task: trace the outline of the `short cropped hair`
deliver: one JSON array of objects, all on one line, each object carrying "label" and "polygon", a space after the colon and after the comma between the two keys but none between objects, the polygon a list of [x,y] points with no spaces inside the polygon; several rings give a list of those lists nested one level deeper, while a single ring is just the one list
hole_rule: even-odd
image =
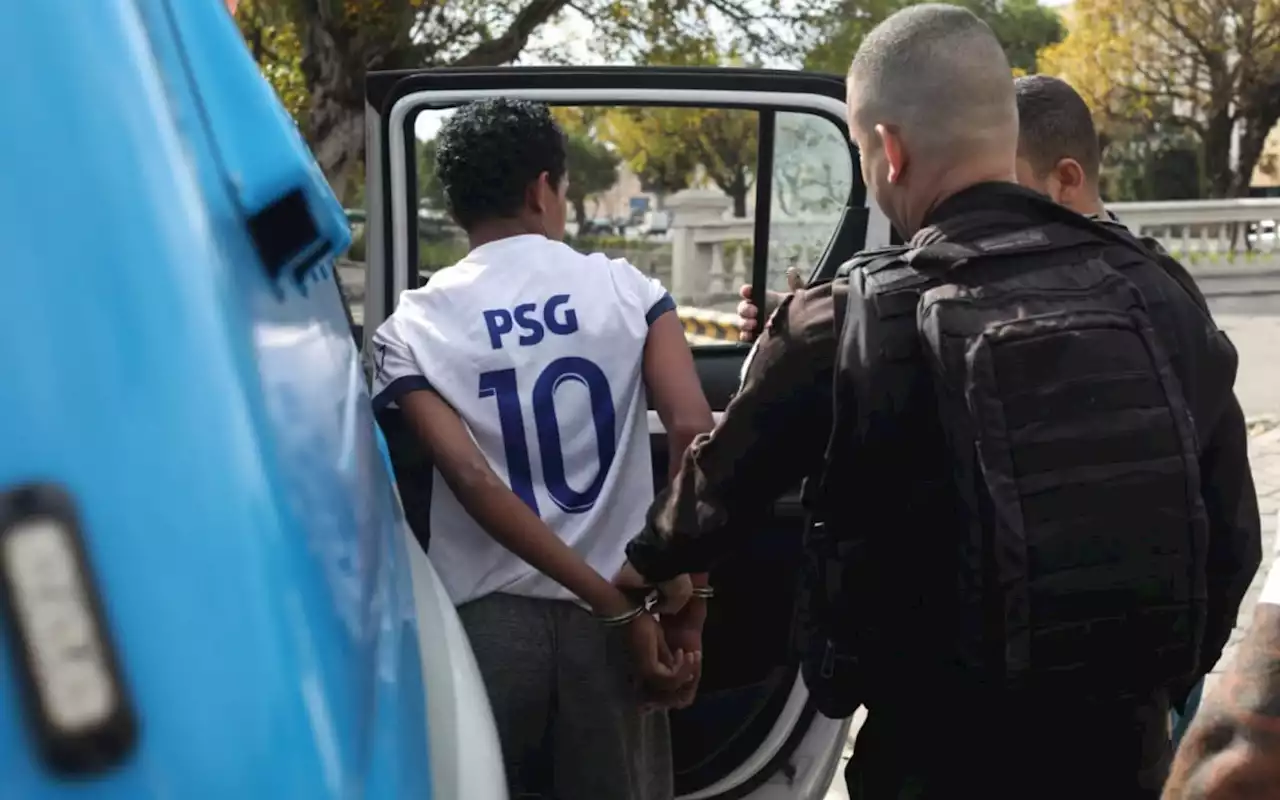
[{"label": "short cropped hair", "polygon": [[865,37],[851,64],[848,78],[851,98],[856,98],[855,118],[865,129],[879,123],[901,125],[905,137],[959,156],[967,145],[984,145],[997,130],[1011,139],[1016,135],[1016,111],[1007,57],[989,26],[970,11],[954,5],[927,3],[908,7],[889,16]]},{"label": "short cropped hair", "polygon": [[472,102],[458,108],[441,127],[436,140],[435,168],[451,213],[464,230],[487,220],[516,217],[524,203],[528,187],[545,171],[554,185],[558,186],[566,171],[566,137],[546,105],[517,99],[494,98]]},{"label": "short cropped hair", "polygon": [[1015,90],[1020,122],[1018,155],[1027,160],[1038,176],[1045,176],[1063,158],[1072,158],[1080,164],[1088,180],[1096,181],[1100,173],[1101,148],[1090,110],[1082,97],[1066,81],[1046,75],[1032,75],[1015,79]]}]

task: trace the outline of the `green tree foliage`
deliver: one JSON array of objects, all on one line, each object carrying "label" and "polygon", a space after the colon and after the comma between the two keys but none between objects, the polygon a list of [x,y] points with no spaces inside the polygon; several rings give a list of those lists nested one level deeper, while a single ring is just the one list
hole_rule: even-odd
[{"label": "green tree foliage", "polygon": [[1144,127],[1142,132],[1128,130],[1102,137],[1104,146],[1101,182],[1102,195],[1108,200],[1114,202],[1194,199],[1202,196],[1203,171],[1199,162],[1199,140],[1193,132],[1167,122],[1159,122]]},{"label": "green tree foliage", "polygon": [[241,0],[236,10],[236,20],[252,54],[264,75],[275,89],[283,104],[306,135],[307,129],[306,119],[310,96],[302,70],[302,50],[296,28],[276,5],[267,0]]},{"label": "green tree foliage", "polygon": [[[591,26],[591,45],[610,63],[654,63],[669,54],[678,54],[688,41],[722,41],[735,43],[763,57],[797,58],[819,8],[836,0],[818,0],[801,10],[781,0],[382,0],[380,0],[242,0],[236,14],[251,50],[299,123],[322,169],[340,196],[364,157],[364,80],[366,69],[404,69],[449,66],[481,67],[508,64],[527,54],[540,31],[570,16]],[[542,61],[568,59],[565,51],[552,48],[535,53]]]},{"label": "green tree foliage", "polygon": [[701,181],[716,186],[733,200],[733,214],[739,217],[747,216],[747,198],[754,185],[758,143],[758,119],[755,111],[731,109],[654,108],[616,108],[607,113],[600,128],[600,136],[613,147],[640,181],[643,189],[662,197]]},{"label": "green tree foliage", "polygon": [[597,124],[605,110],[591,107],[556,107],[553,113],[566,134],[569,181],[567,196],[580,231],[588,220],[587,203],[591,198],[612,188],[617,181],[621,157],[599,139]]},{"label": "green tree foliage", "polygon": [[637,176],[644,191],[656,194],[659,199],[688,187],[694,178],[698,163],[695,153],[685,145],[693,113],[685,109],[628,107],[609,110],[598,124],[599,136],[613,146],[629,169]]},{"label": "green tree foliage", "polygon": [[444,210],[448,206],[443,188],[437,176],[435,167],[436,145],[436,140],[432,138],[424,142],[420,142],[417,148],[417,188],[420,205],[436,210]]},{"label": "green tree foliage", "polygon": [[[1004,47],[1015,71],[1028,72],[1035,70],[1037,53],[1042,49],[1062,40],[1066,31],[1060,18],[1053,10],[1042,6],[1035,0],[951,0],[956,4],[970,9],[989,24]],[[826,31],[809,51],[804,60],[805,69],[844,74],[863,38],[874,26],[893,13],[907,6],[918,4],[919,0],[845,0],[830,16]]]},{"label": "green tree foliage", "polygon": [[[596,137],[594,129],[596,121],[604,109],[572,107],[557,107],[552,111],[566,134],[567,154],[567,168],[569,179],[567,197],[580,227],[588,218],[587,203],[593,197],[610,189],[616,184],[621,157]],[[417,185],[420,204],[434,210],[443,210],[448,206],[444,191],[435,171],[436,140],[433,138],[419,143],[417,150]]]},{"label": "green tree foliage", "polygon": [[[754,186],[758,146],[758,115],[752,111],[731,108],[616,108],[605,113],[598,126],[597,135],[610,144],[640,181],[643,190],[655,193],[659,198],[701,182],[716,186],[732,200],[734,216],[747,217],[748,195]],[[714,38],[661,30],[648,32],[652,42],[641,57],[644,64],[676,66],[742,65],[742,60],[733,49],[721,53]]]},{"label": "green tree foliage", "polygon": [[1118,143],[1147,138],[1155,127],[1189,131],[1198,140],[1205,192],[1214,198],[1246,195],[1255,169],[1262,161],[1264,142],[1280,118],[1280,0],[1076,0],[1066,16],[1070,33],[1063,42],[1041,52],[1039,70],[1068,79],[1091,105],[1103,131]]},{"label": "green tree foliage", "polygon": [[693,113],[696,117],[688,123],[689,136],[684,140],[693,149],[707,178],[732,200],[734,217],[747,217],[747,196],[754,186],[758,152],[758,114],[753,111],[733,109],[700,109]]},{"label": "green tree foliage", "polygon": [[567,193],[569,203],[573,209],[580,230],[584,230],[588,217],[586,204],[589,199],[610,189],[617,181],[620,158],[610,148],[587,135],[570,133],[567,138],[569,183]]}]

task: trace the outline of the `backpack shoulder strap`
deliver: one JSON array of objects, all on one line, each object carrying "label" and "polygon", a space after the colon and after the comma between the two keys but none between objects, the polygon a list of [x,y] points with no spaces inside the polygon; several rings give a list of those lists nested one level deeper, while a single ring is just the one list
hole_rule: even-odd
[{"label": "backpack shoulder strap", "polygon": [[862,251],[858,253],[838,268],[836,274],[837,278],[848,277],[854,270],[861,269],[865,271],[878,271],[899,261],[902,255],[908,252],[910,248],[904,244]]},{"label": "backpack shoulder strap", "polygon": [[1101,244],[1097,233],[1086,228],[1065,224],[1059,220],[1052,220],[1045,224],[1015,229],[993,235],[962,241],[936,240],[913,250],[906,257],[906,263],[923,272],[937,274],[962,266],[975,259],[1044,253]]},{"label": "backpack shoulder strap", "polygon": [[1183,265],[1168,252],[1154,237],[1145,236],[1138,238],[1142,245],[1150,251],[1150,256],[1184,291],[1206,315],[1210,315],[1210,310],[1206,299],[1193,278]]},{"label": "backpack shoulder strap", "polygon": [[1136,235],[1117,220],[1094,220],[1061,208],[1060,221],[1077,228],[1090,230],[1098,237],[1109,243],[1123,246],[1160,266],[1183,290],[1204,313],[1210,313],[1206,299],[1187,270],[1153,237]]}]

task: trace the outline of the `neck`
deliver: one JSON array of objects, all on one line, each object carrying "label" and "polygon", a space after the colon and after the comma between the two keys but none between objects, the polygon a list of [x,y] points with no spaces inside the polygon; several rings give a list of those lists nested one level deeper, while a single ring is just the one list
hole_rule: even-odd
[{"label": "neck", "polygon": [[525,221],[518,218],[503,218],[490,220],[476,224],[467,232],[470,247],[474,249],[486,244],[496,241],[517,236],[533,234],[545,235],[543,231],[534,229]]},{"label": "neck", "polygon": [[1085,216],[1101,216],[1105,214],[1105,206],[1099,195],[1095,193],[1089,199],[1079,202],[1073,210]]},{"label": "neck", "polygon": [[909,202],[907,219],[912,228],[912,235],[922,227],[924,219],[942,203],[954,195],[977,184],[993,182],[1016,183],[1016,170],[1011,160],[1008,164],[972,162],[943,167],[926,176],[925,185],[931,187],[931,191],[920,196],[919,201],[913,204]]}]

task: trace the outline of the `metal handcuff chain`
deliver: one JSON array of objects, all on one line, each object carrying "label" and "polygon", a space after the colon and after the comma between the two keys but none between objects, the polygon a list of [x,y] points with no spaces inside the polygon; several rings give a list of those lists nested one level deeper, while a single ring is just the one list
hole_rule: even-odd
[{"label": "metal handcuff chain", "polygon": [[[599,617],[598,622],[605,627],[619,627],[629,624],[645,613],[652,614],[660,602],[662,597],[660,589],[653,588],[648,591],[640,605],[624,613],[608,617]],[[691,594],[691,598],[708,599],[714,596],[714,590],[711,586],[704,587],[694,587]]]}]

